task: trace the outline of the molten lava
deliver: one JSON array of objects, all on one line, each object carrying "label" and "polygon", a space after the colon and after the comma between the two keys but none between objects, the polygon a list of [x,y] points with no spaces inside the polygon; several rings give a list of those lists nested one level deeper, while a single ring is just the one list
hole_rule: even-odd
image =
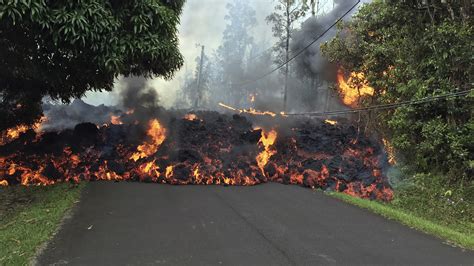
[{"label": "molten lava", "polygon": [[368,81],[365,78],[364,73],[360,72],[359,73],[353,72],[348,76],[347,82],[344,77],[344,71],[339,68],[337,76],[339,91],[342,97],[342,102],[346,105],[354,108],[359,106],[360,102],[360,98],[364,96],[370,96],[374,95],[374,89],[368,85]]},{"label": "molten lava", "polygon": [[[50,185],[60,182],[73,182],[103,180],[152,182],[179,185],[192,184],[213,185],[253,185],[268,182],[276,182],[342,192],[364,198],[390,200],[393,195],[382,167],[385,163],[383,147],[360,133],[350,124],[340,121],[333,127],[331,122],[320,120],[293,120],[291,130],[265,130],[254,128],[248,119],[236,114],[231,116],[210,112],[200,112],[187,119],[172,113],[167,116],[166,128],[158,118],[151,118],[147,124],[111,124],[102,127],[89,123],[77,124],[74,129],[68,129],[61,132],[47,132],[40,134],[21,134],[17,139],[0,146],[0,186],[15,185]],[[274,123],[274,119],[268,116],[260,118],[267,124]],[[128,114],[122,114],[123,121],[134,121],[124,117]]]}]

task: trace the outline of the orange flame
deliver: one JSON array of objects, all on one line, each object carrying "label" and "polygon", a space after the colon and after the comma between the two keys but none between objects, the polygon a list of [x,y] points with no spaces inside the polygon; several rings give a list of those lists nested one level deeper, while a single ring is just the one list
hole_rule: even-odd
[{"label": "orange flame", "polygon": [[348,106],[353,107],[353,108],[358,106],[360,97],[366,96],[370,96],[374,94],[374,89],[368,85],[368,81],[365,79],[365,75],[361,72],[357,73],[356,72],[352,72],[346,82],[344,77],[344,73],[342,69],[339,69],[338,72],[337,77],[339,88],[342,98],[343,103]]},{"label": "orange flame", "polygon": [[171,165],[169,166],[167,166],[165,172],[165,177],[167,178],[171,178],[173,175],[173,166]]},{"label": "orange flame", "polygon": [[146,142],[141,145],[137,146],[137,151],[129,158],[135,161],[152,155],[156,153],[159,147],[164,141],[166,137],[166,130],[160,123],[157,119],[152,119],[149,123],[149,128],[147,134],[151,139],[150,143]]},{"label": "orange flame", "polygon": [[324,122],[331,125],[336,125],[338,122],[334,120],[332,120],[326,119]]},{"label": "orange flame", "polygon": [[382,137],[382,141],[385,148],[385,150],[387,153],[387,158],[390,165],[392,165],[396,164],[395,150],[393,146],[387,139],[383,138]]},{"label": "orange flame", "polygon": [[[253,108],[245,109],[238,109],[222,103],[219,103],[220,106],[230,110],[235,111],[241,113],[245,113],[255,115],[267,115],[273,117],[275,117],[277,114],[273,112],[269,111],[260,111]],[[284,113],[279,113],[283,116],[285,116]]]},{"label": "orange flame", "polygon": [[278,152],[270,147],[274,144],[274,143],[277,137],[277,133],[273,128],[271,131],[267,133],[263,130],[262,129],[261,136],[261,137],[258,143],[264,146],[264,150],[258,154],[256,158],[258,167],[259,167],[263,175],[265,176],[264,168],[268,162],[271,156],[272,156]]}]

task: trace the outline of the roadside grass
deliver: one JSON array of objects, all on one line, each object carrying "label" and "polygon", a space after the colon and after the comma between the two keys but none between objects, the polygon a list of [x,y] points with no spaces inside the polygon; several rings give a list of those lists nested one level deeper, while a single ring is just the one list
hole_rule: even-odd
[{"label": "roadside grass", "polygon": [[67,210],[79,199],[80,192],[84,184],[76,185],[68,184],[64,184],[42,187],[30,187],[18,186],[0,187],[0,265],[28,265],[35,254],[39,246],[49,239],[55,231],[60,223],[62,218]]},{"label": "roadside grass", "polygon": [[[415,208],[412,206],[406,207],[402,204],[415,198],[420,197],[420,195],[407,199],[408,196],[403,194],[405,191],[401,193],[396,192],[395,197],[402,197],[402,199],[389,203],[385,203],[358,198],[343,193],[331,192],[327,194],[344,201],[362,208],[366,209],[390,219],[395,220],[410,227],[438,237],[444,239],[449,243],[464,248],[474,250],[474,223],[467,221],[461,221],[451,216],[441,213],[444,217],[440,219],[435,216],[426,215],[426,211],[412,211],[415,209],[421,209],[424,207],[419,205]],[[434,208],[429,211],[441,211],[442,207]],[[473,219],[473,217],[468,217],[473,213],[466,213],[467,218]],[[433,206],[425,206],[425,209],[429,207],[433,208]],[[447,224],[448,219],[453,219]]]}]

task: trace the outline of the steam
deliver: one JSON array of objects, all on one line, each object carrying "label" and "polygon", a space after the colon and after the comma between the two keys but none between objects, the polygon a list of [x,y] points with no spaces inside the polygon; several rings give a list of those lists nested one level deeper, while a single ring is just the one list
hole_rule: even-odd
[{"label": "steam", "polygon": [[74,128],[77,124],[87,122],[93,123],[97,125],[108,124],[111,120],[111,116],[119,117],[123,116],[124,123],[138,123],[146,125],[150,118],[160,116],[162,110],[159,106],[159,97],[157,91],[147,84],[147,78],[133,76],[131,77],[125,77],[119,80],[117,85],[118,104],[113,106],[107,106],[103,104],[96,106],[87,103],[79,99],[75,99],[70,105],[59,104],[44,100],[43,109],[47,119],[42,125],[42,130],[47,131],[54,131]]},{"label": "steam", "polygon": [[102,104],[98,106],[94,106],[86,103],[80,99],[76,99],[69,105],[56,104],[48,102],[43,104],[43,111],[48,120],[42,123],[41,129],[44,131],[53,131],[74,128],[78,123],[90,122],[96,124],[104,124],[110,122],[111,115],[120,113],[119,108],[106,106]]}]

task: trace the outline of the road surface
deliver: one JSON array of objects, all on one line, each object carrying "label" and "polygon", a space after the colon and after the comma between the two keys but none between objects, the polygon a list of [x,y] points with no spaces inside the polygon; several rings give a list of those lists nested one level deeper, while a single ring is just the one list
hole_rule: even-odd
[{"label": "road surface", "polygon": [[267,184],[250,187],[196,186],[177,186],[137,183],[96,182],[86,186],[79,204],[74,208],[73,213],[38,259],[39,265],[60,264],[83,265],[257,265],[317,265],[340,264],[381,264],[472,265],[474,261],[474,252],[467,251],[444,244],[442,240],[429,236],[315,191],[297,186],[274,184]]}]

